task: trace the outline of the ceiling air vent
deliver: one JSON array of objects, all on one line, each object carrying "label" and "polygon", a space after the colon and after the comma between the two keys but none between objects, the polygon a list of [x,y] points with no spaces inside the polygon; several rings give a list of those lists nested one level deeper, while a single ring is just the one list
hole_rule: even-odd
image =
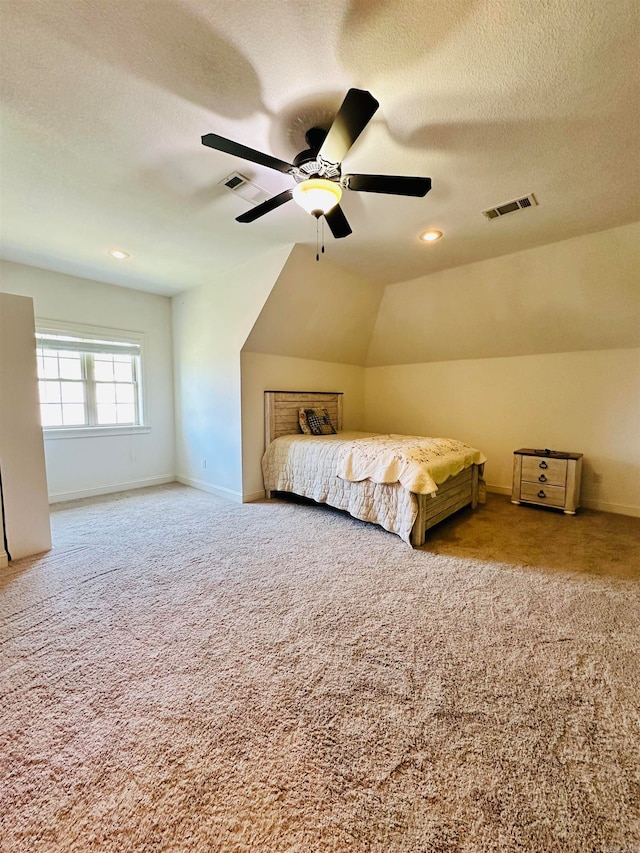
[{"label": "ceiling air vent", "polygon": [[489,209],[482,212],[486,219],[495,219],[510,213],[535,206],[538,204],[533,194],[528,195],[500,205],[494,208]]},{"label": "ceiling air vent", "polygon": [[223,182],[226,187],[233,190],[248,182],[244,177],[237,173],[234,173],[226,178]]},{"label": "ceiling air vent", "polygon": [[240,173],[234,172],[229,175],[219,183],[224,186],[255,206],[260,204],[267,200],[270,196],[267,191],[250,181]]}]

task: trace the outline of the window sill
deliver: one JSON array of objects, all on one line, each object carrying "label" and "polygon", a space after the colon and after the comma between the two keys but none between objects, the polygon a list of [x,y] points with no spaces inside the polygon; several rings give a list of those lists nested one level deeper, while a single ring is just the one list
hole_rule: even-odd
[{"label": "window sill", "polygon": [[73,428],[43,429],[44,440],[47,441],[51,439],[70,439],[96,437],[122,436],[131,435],[146,434],[151,432],[150,426],[107,426],[105,427],[91,427]]}]

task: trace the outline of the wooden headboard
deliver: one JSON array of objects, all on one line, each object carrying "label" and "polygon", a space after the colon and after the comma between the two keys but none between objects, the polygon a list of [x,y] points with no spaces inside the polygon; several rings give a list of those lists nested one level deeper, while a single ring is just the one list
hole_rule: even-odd
[{"label": "wooden headboard", "polygon": [[299,433],[298,412],[299,408],[304,407],[312,408],[323,407],[327,409],[333,423],[339,432],[342,428],[342,392],[273,391],[264,391],[265,407],[265,444],[267,448],[273,439],[280,436]]}]

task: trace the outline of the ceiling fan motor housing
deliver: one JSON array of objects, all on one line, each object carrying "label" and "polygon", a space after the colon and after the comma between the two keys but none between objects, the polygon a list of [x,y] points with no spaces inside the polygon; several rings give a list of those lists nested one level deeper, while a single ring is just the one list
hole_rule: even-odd
[{"label": "ceiling fan motor housing", "polygon": [[340,168],[339,164],[329,163],[318,157],[319,152],[327,135],[327,131],[321,128],[315,127],[309,129],[305,135],[306,142],[310,147],[300,153],[294,158],[293,163],[299,169],[302,174],[298,180],[303,180],[311,176],[320,176],[330,178],[339,178],[340,174]]}]

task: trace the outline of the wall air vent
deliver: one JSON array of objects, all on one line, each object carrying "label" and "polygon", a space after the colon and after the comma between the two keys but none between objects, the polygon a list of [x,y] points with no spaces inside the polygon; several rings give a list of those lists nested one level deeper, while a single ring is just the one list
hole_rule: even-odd
[{"label": "wall air vent", "polygon": [[255,206],[260,204],[270,198],[270,194],[265,190],[252,182],[240,173],[234,172],[229,175],[220,182],[220,185],[224,186]]},{"label": "wall air vent", "polygon": [[533,193],[528,195],[500,205],[494,208],[482,211],[483,215],[489,220],[498,218],[509,213],[532,207],[538,204]]}]

